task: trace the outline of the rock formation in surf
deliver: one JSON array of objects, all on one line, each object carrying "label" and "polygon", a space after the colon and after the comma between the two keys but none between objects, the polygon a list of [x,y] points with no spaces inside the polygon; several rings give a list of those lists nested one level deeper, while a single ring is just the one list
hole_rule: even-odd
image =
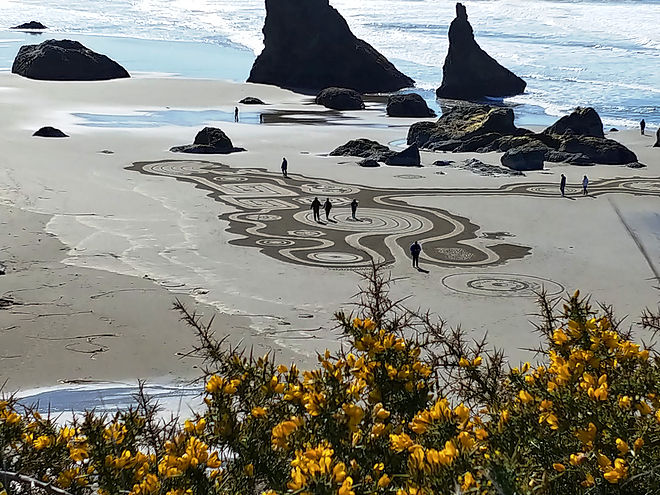
[{"label": "rock formation in surf", "polygon": [[317,91],[329,87],[350,88],[362,93],[392,92],[415,84],[412,79],[399,71],[381,54],[366,42],[354,36],[344,18],[330,5],[328,0],[266,0],[266,17],[264,27],[264,49],[255,61],[247,82],[270,84],[291,89]]},{"label": "rock formation in surf", "polygon": [[11,72],[31,79],[44,80],[71,81],[82,81],[105,80],[130,77],[127,71],[120,65],[106,56],[95,52],[87,48],[77,41],[65,40],[48,40],[38,45],[25,45],[20,48],[13,63]]},{"label": "rock formation in surf", "polygon": [[452,22],[449,29],[449,47],[443,68],[443,80],[441,86],[436,90],[436,95],[441,98],[463,99],[467,100],[487,97],[504,97],[524,93],[526,82],[501,65],[485,52],[475,40],[473,30],[468,20],[466,9],[461,3],[456,3],[456,17]]}]

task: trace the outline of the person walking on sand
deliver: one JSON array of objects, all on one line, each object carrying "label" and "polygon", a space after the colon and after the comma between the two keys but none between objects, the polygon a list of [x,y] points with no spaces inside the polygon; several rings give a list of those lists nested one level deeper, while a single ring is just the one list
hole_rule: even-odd
[{"label": "person walking on sand", "polygon": [[329,215],[332,208],[332,204],[329,199],[330,198],[326,198],[326,200],[323,206],[325,213],[326,220],[329,221]]},{"label": "person walking on sand", "polygon": [[565,195],[566,178],[564,174],[561,174],[560,186],[561,196],[564,197]]},{"label": "person walking on sand", "polygon": [[422,250],[421,246],[416,239],[413,244],[410,247],[410,251],[412,258],[412,266],[419,269],[419,256]]},{"label": "person walking on sand", "polygon": [[311,208],[313,211],[313,217],[315,221],[320,222],[320,212],[321,204],[318,198],[316,196],[311,204]]},{"label": "person walking on sand", "polygon": [[281,168],[283,176],[283,177],[287,178],[288,163],[285,157],[282,160]]},{"label": "person walking on sand", "polygon": [[234,120],[235,122],[239,122],[239,111],[238,107],[235,107],[234,112]]},{"label": "person walking on sand", "polygon": [[643,118],[640,122],[640,125],[641,135],[644,135],[645,133],[646,122]]},{"label": "person walking on sand", "polygon": [[358,203],[357,199],[353,199],[350,205],[351,207],[352,218],[353,220],[357,220],[356,215],[358,204]]},{"label": "person walking on sand", "polygon": [[584,175],[582,183],[583,189],[583,194],[584,196],[588,195],[588,186],[589,180],[587,176],[588,175]]}]

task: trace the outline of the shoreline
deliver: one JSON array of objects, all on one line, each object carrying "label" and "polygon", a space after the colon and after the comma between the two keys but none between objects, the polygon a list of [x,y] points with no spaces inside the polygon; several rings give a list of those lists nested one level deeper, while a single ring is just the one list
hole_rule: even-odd
[{"label": "shoreline", "polygon": [[[28,231],[5,241],[15,258],[1,283],[37,286],[43,277],[69,277],[99,289],[91,295],[116,289],[137,288],[144,294],[139,299],[131,297],[136,291],[117,293],[112,305],[103,297],[89,300],[88,285],[34,289],[42,302],[68,296],[80,311],[107,311],[110,319],[126,318],[127,328],[144,324],[144,332],[129,365],[121,364],[123,378],[169,376],[157,371],[176,353],[187,350],[193,336],[184,337],[176,315],[163,316],[159,324],[140,312],[150,303],[166,312],[175,294],[201,305],[203,313],[218,313],[215,329],[227,329],[234,343],[277,352],[283,362],[312,362],[316,351],[338,348],[331,314],[342,307],[348,311],[360,277],[351,271],[312,267],[270,257],[265,249],[240,243],[259,238],[232,225],[230,216],[242,212],[240,198],[224,203],[166,170],[165,176],[146,175],[129,169],[137,162],[195,165],[200,159],[219,163],[251,182],[278,181],[281,156],[288,156],[292,178],[322,195],[330,184],[360,191],[335,194],[339,198],[359,193],[366,217],[370,214],[366,205],[382,189],[392,190],[392,201],[403,198],[400,208],[423,220],[424,212],[439,211],[449,223],[474,226],[473,238],[439,246],[443,253],[476,256],[490,252],[488,259],[434,265],[431,251],[422,260],[431,273],[410,273],[404,242],[365,240],[363,246],[379,251],[386,245],[396,259],[388,268],[397,280],[391,291],[397,296],[413,295],[412,305],[436,311],[450,324],[472,329],[476,338],[488,330],[493,343],[508,350],[511,361],[526,360],[536,340],[526,316],[534,312],[534,299],[527,293],[516,295],[467,294],[454,286],[459,274],[510,278],[516,286],[542,280],[569,292],[578,287],[594,294],[594,299],[616,303],[620,313],[637,314],[656,303],[650,269],[609,203],[613,200],[647,248],[654,240],[653,212],[660,210],[660,195],[636,196],[630,187],[647,187],[660,162],[649,138],[626,130],[611,136],[631,147],[648,168],[637,170],[614,166],[577,167],[549,163],[546,170],[521,177],[482,177],[461,169],[432,167],[431,162],[442,157],[459,161],[473,157],[491,164],[499,163],[499,154],[469,154],[422,153],[424,168],[386,167],[370,170],[356,166],[353,157],[327,157],[327,152],[350,139],[365,137],[387,143],[405,138],[405,128],[363,126],[391,122],[380,112],[346,112],[357,125],[303,125],[309,98],[269,86],[176,78],[131,80],[97,83],[42,83],[0,73],[0,100],[8,111],[0,129],[6,137],[6,163],[0,171],[0,197],[14,213],[16,229],[26,225]],[[202,125],[192,127],[167,125],[145,129],[85,127],[70,114],[77,112],[123,112],[149,108],[231,109],[244,96],[258,96],[269,103],[267,109],[303,116],[289,123],[256,125],[228,122],[220,124],[236,145],[248,148],[246,153],[217,156],[186,156],[167,152],[170,146],[189,142]],[[500,187],[514,185],[555,189],[560,172],[567,172],[571,184],[587,172],[595,187],[617,176],[622,180],[602,195],[565,202],[549,196],[496,193]],[[47,365],[38,378],[29,359],[19,362],[0,358],[0,376],[20,376],[18,385],[49,384],[70,351],[43,347],[39,356]],[[117,362],[102,364],[109,352],[100,352],[96,358],[77,362],[78,375],[110,379]],[[62,140],[31,138],[31,131],[45,124],[61,126],[72,137]],[[507,245],[530,247],[530,255],[500,263],[493,257]],[[149,344],[164,330],[173,333],[162,353],[153,352]],[[88,324],[80,318],[61,319],[62,331],[77,332]],[[298,197],[306,213],[307,195],[289,191],[282,201]],[[35,318],[40,332],[57,330],[40,317]],[[189,376],[190,369],[176,364],[171,376]],[[13,313],[0,309],[0,329],[14,325],[4,320]],[[379,206],[388,212],[383,221],[400,221],[390,207]],[[155,363],[150,368],[138,358],[151,352]],[[18,336],[14,343],[20,352],[28,341]],[[292,211],[290,221],[307,221]],[[108,91],[115,95],[112,102],[103,100]],[[331,234],[337,246],[343,234]],[[337,198],[337,215],[345,210]],[[484,193],[460,193],[467,188]],[[16,274],[13,266],[27,267]],[[401,125],[418,119],[401,119]]]}]

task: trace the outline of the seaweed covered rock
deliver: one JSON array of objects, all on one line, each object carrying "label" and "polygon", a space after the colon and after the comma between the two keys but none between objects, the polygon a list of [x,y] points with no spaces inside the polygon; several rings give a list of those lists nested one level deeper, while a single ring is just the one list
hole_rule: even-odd
[{"label": "seaweed covered rock", "polygon": [[560,135],[571,134],[604,138],[603,124],[596,110],[590,107],[577,107],[571,114],[562,117],[552,125],[543,131],[544,134],[553,134]]},{"label": "seaweed covered rock", "polygon": [[366,42],[354,36],[344,18],[330,5],[328,0],[265,0],[266,16],[263,29],[264,39],[264,49],[256,59],[249,75],[248,82],[270,84],[286,88],[317,91],[329,87],[341,87],[353,89],[362,93],[392,92],[415,84],[412,79],[399,71],[381,54]]},{"label": "seaweed covered rock", "polygon": [[513,170],[522,171],[542,170],[544,161],[545,153],[542,149],[527,149],[523,147],[516,148],[513,148],[505,152],[500,159],[501,164]]},{"label": "seaweed covered rock", "polygon": [[254,97],[246,97],[239,101],[239,103],[247,105],[265,105],[266,103],[261,100],[261,99]]},{"label": "seaweed covered rock", "polygon": [[361,94],[354,90],[345,88],[329,87],[331,88],[326,88],[319,92],[315,99],[315,103],[326,107],[327,108],[338,110],[360,110],[366,108],[363,100]]},{"label": "seaweed covered rock", "polygon": [[388,116],[393,117],[435,117],[435,112],[429,108],[422,96],[416,93],[409,93],[405,94],[400,94],[390,95],[388,98],[386,110]]},{"label": "seaweed covered rock", "polygon": [[245,151],[244,148],[235,147],[230,139],[221,129],[212,127],[204,127],[196,136],[193,144],[173,147],[169,151],[176,152],[202,154],[227,154],[235,152]]},{"label": "seaweed covered rock", "polygon": [[25,45],[20,48],[13,63],[12,72],[25,77],[38,80],[79,81],[106,80],[131,77],[121,65],[106,56],[92,51],[77,41],[65,40],[48,40],[38,45]]},{"label": "seaweed covered rock", "polygon": [[436,94],[439,98],[466,99],[479,99],[487,96],[492,97],[505,97],[523,93],[527,83],[512,72],[501,65],[486,53],[475,40],[473,30],[468,20],[466,9],[461,3],[456,3],[456,17],[452,22],[449,29],[449,47],[443,68],[443,78],[441,86],[437,89]]},{"label": "seaweed covered rock", "polygon": [[352,140],[338,147],[330,153],[330,156],[349,156],[365,158],[383,162],[390,156],[397,154],[386,146],[374,141],[363,138]]}]

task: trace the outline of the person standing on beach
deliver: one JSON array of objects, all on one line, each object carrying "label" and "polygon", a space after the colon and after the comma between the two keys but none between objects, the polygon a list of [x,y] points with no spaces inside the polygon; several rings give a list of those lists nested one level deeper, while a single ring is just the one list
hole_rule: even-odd
[{"label": "person standing on beach", "polygon": [[584,175],[582,183],[583,189],[583,195],[588,195],[588,186],[589,180],[587,176],[588,175]]},{"label": "person standing on beach", "polygon": [[235,107],[234,112],[234,120],[235,122],[239,122],[239,111],[238,107]]},{"label": "person standing on beach", "polygon": [[285,157],[282,160],[281,168],[283,176],[283,177],[287,178],[288,163]]},{"label": "person standing on beach", "polygon": [[325,211],[326,220],[329,221],[329,215],[332,208],[332,204],[329,199],[330,198],[326,198],[326,200],[323,206],[323,207]]},{"label": "person standing on beach", "polygon": [[640,125],[641,135],[644,135],[645,133],[646,122],[643,118],[640,122]]},{"label": "person standing on beach", "polygon": [[351,207],[352,218],[353,220],[357,220],[356,215],[358,204],[358,203],[357,199],[353,199],[350,205]]},{"label": "person standing on beach", "polygon": [[418,242],[417,239],[410,247],[410,251],[412,258],[412,266],[419,269],[419,256],[422,250],[421,246]]},{"label": "person standing on beach", "polygon": [[311,205],[311,209],[313,210],[313,217],[315,221],[320,222],[320,212],[321,204],[318,198],[316,196]]},{"label": "person standing on beach", "polygon": [[561,174],[560,186],[561,196],[564,197],[565,195],[566,178],[564,174]]}]

